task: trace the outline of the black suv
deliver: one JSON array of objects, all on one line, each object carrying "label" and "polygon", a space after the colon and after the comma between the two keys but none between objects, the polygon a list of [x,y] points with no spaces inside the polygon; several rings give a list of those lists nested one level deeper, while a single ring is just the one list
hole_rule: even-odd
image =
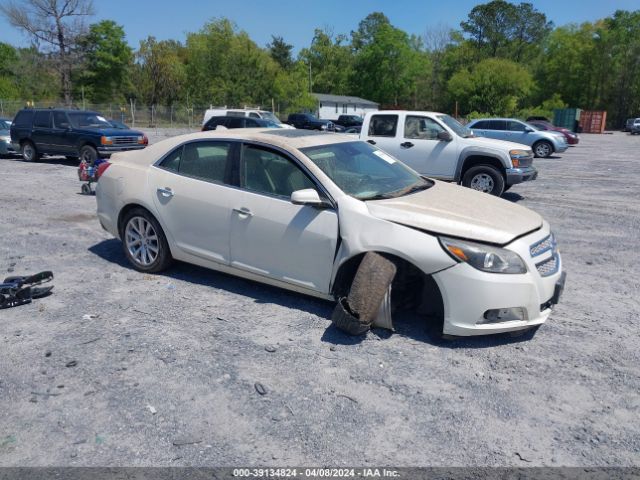
[{"label": "black suv", "polygon": [[148,141],[147,137],[141,132],[132,130],[116,129],[103,117],[98,112],[63,109],[22,109],[16,116],[11,126],[10,132],[13,145],[20,150],[24,161],[36,161],[43,155],[63,155],[71,159],[81,159],[92,165],[97,158],[108,158],[112,153],[146,148]]},{"label": "black suv", "polygon": [[282,128],[273,121],[259,118],[253,118],[241,116],[214,116],[209,119],[202,128],[203,131],[215,130],[218,126],[222,126],[228,129],[243,128]]},{"label": "black suv", "polygon": [[336,131],[335,125],[332,121],[319,119],[313,115],[308,113],[297,113],[289,115],[286,123],[293,126],[298,129],[303,129],[332,131]]}]

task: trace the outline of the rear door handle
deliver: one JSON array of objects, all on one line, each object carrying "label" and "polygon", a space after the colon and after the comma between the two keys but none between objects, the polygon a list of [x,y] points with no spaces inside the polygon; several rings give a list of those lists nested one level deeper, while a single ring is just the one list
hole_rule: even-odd
[{"label": "rear door handle", "polygon": [[250,217],[254,215],[253,214],[248,208],[244,207],[240,208],[233,208],[233,211],[237,213],[242,216],[246,216]]},{"label": "rear door handle", "polygon": [[403,148],[410,148],[414,146],[415,145],[411,142],[405,142],[400,144],[400,146]]},{"label": "rear door handle", "polygon": [[167,187],[163,188],[158,188],[157,191],[159,194],[166,198],[169,198],[174,196],[174,193],[171,188]]},{"label": "rear door handle", "polygon": [[373,145],[377,144],[376,143],[376,141],[372,140],[367,140],[367,142]]}]

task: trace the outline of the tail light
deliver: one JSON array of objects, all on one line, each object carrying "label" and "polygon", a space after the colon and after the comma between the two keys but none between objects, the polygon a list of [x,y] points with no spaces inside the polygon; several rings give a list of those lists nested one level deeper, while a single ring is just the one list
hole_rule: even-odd
[{"label": "tail light", "polygon": [[99,164],[97,168],[96,174],[96,178],[99,179],[111,164],[111,163],[106,161],[104,162]]}]

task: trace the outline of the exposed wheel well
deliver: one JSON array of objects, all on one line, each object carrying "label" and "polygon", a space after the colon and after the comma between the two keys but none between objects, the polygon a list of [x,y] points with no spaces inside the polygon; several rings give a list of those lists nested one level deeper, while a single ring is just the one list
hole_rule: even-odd
[{"label": "exposed wheel well", "polygon": [[464,176],[469,169],[475,166],[482,165],[490,165],[495,167],[501,172],[502,176],[506,178],[505,174],[505,170],[503,165],[500,160],[494,157],[485,156],[481,155],[471,155],[465,159],[460,175],[458,182],[461,182]]},{"label": "exposed wheel well", "polygon": [[[397,272],[392,284],[392,311],[412,310],[428,319],[428,326],[442,333],[442,325],[444,318],[444,303],[439,287],[431,275],[426,274],[416,266],[402,258],[377,251],[396,265]],[[332,292],[338,298],[347,296],[353,279],[365,253],[361,253],[343,263],[337,273]]]}]

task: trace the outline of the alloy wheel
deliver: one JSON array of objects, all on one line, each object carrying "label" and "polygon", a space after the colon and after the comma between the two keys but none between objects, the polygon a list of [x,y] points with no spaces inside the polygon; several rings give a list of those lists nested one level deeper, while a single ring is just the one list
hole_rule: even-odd
[{"label": "alloy wheel", "polygon": [[479,173],[473,177],[470,183],[470,188],[475,190],[484,192],[489,193],[493,191],[495,184],[494,180],[489,174],[483,173]]},{"label": "alloy wheel", "polygon": [[127,224],[125,230],[125,242],[128,252],[133,260],[141,266],[148,267],[156,261],[160,249],[160,245],[157,233],[151,223],[146,219],[140,216],[135,216],[130,219]]}]

